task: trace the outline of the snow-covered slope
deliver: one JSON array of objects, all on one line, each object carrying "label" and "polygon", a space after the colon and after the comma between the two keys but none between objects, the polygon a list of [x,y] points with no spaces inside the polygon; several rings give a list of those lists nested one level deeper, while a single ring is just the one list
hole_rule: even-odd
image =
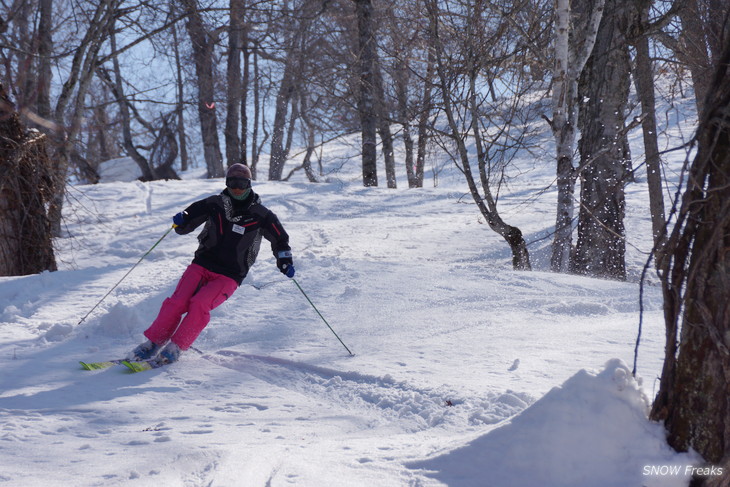
[{"label": "snow-covered slope", "polygon": [[77,362],[121,357],[136,345],[193,255],[195,236],[168,235],[83,323],[78,322],[169,228],[171,216],[191,202],[222,190],[222,180],[204,180],[189,174],[183,182],[116,182],[71,188],[66,208],[67,238],[57,240],[60,271],[0,280],[0,485],[151,486],[436,486],[595,486],[686,485],[687,477],[648,466],[692,465],[698,458],[673,453],[664,443],[661,426],[646,421],[647,397],[652,398],[664,356],[660,289],[652,284],[645,289],[644,331],[638,369],[643,383],[629,377],[639,317],[637,277],[650,247],[646,187],[640,182],[629,187],[627,215],[631,282],[615,282],[546,272],[545,264],[554,214],[554,192],[538,193],[553,180],[552,170],[528,163],[500,201],[505,219],[523,230],[533,255],[534,272],[514,272],[507,247],[481,220],[456,170],[442,167],[438,186],[415,190],[364,189],[357,180],[357,159],[344,163],[334,156],[324,161],[340,171],[321,184],[258,182],[254,187],[291,233],[298,282],[355,356],[351,358],[294,285],[278,272],[265,242],[256,266],[234,296],[213,312],[211,324],[178,363],[153,371],[129,375],[122,367],[96,372],[82,371]]}]

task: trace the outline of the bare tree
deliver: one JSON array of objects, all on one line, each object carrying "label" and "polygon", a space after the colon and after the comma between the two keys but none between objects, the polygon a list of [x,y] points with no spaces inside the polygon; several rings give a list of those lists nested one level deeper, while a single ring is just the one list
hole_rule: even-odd
[{"label": "bare tree", "polygon": [[625,257],[625,186],[632,180],[631,159],[625,124],[630,83],[630,65],[629,46],[626,39],[632,14],[628,4],[619,0],[605,0],[605,12],[601,19],[594,46],[582,74],[579,84],[580,111],[579,120],[581,135],[579,146],[581,160],[580,168],[574,172],[580,175],[581,183],[580,205],[577,229],[577,242],[571,253],[570,272],[622,280],[626,278]]},{"label": "bare tree", "polygon": [[283,58],[272,57],[282,65],[282,73],[275,100],[271,139],[269,179],[278,180],[282,178],[283,169],[292,146],[296,127],[301,115],[300,101],[302,100],[300,89],[305,83],[312,83],[304,74],[311,72],[310,66],[318,62],[312,50],[319,41],[317,33],[322,15],[326,12],[329,3],[318,0],[303,0],[294,5],[294,9],[284,9],[281,17],[287,21],[281,26],[277,25],[277,29],[282,31],[280,48],[285,52]]},{"label": "bare tree", "polygon": [[[381,116],[389,123],[391,118],[399,126],[405,155],[404,165],[409,188],[423,187],[422,173],[423,167],[417,167],[418,158],[415,137],[419,112],[424,109],[427,123],[431,111],[426,107],[432,80],[428,78],[429,70],[427,63],[429,55],[425,42],[428,38],[427,19],[422,2],[408,2],[401,4],[387,4],[380,14],[380,35],[381,49],[384,53],[379,63],[390,77],[392,94],[384,93],[381,104],[385,110]],[[393,157],[387,157],[392,150],[386,143],[386,139],[382,137],[386,171],[392,166],[394,174],[396,163]],[[429,133],[424,131],[423,144],[427,143]],[[428,94],[425,101],[420,99],[419,93]],[[395,174],[386,175],[389,181],[395,178]],[[389,98],[394,101],[388,103]]]},{"label": "bare tree", "polygon": [[376,58],[376,44],[374,36],[373,17],[373,8],[371,0],[354,0],[358,27],[359,63],[360,67],[359,78],[358,110],[360,117],[362,140],[362,161],[363,183],[365,187],[378,186],[377,167],[377,143],[376,138],[378,118],[376,114],[375,97],[374,66]]},{"label": "bare tree", "polygon": [[19,116],[0,83],[0,172],[2,176],[0,180],[0,276],[22,275],[57,269],[51,238],[51,222],[48,215],[47,206],[54,192],[58,190],[53,172],[53,168],[46,151],[47,136],[37,131],[27,132],[21,123]]},{"label": "bare tree", "polygon": [[679,42],[673,44],[676,52],[680,59],[690,68],[698,111],[702,110],[704,101],[708,94],[709,85],[714,68],[722,51],[723,25],[730,12],[730,4],[721,0],[683,0],[679,9],[679,14],[682,26]]},{"label": "bare tree", "polygon": [[85,108],[85,99],[95,73],[96,66],[100,64],[100,51],[112,32],[116,17],[120,13],[118,0],[100,0],[88,13],[88,25],[80,42],[75,50],[67,78],[57,99],[53,115],[53,129],[51,138],[53,149],[52,160],[56,163],[55,178],[62,189],[56,192],[49,206],[49,217],[52,223],[53,235],[60,235],[61,231],[62,207],[65,194],[65,183],[70,162],[77,136],[79,132]]},{"label": "bare tree", "polygon": [[[499,46],[499,41],[505,33],[505,24],[497,20],[487,19],[481,2],[466,1],[449,10],[459,12],[452,15],[448,38],[454,50],[446,51],[446,42],[440,33],[440,25],[447,22],[441,14],[436,0],[426,1],[441,97],[441,107],[447,119],[447,128],[444,133],[455,145],[457,166],[464,174],[472,197],[491,229],[503,237],[511,249],[513,268],[519,270],[531,269],[527,246],[521,231],[517,227],[507,224],[501,217],[498,210],[496,189],[502,183],[503,169],[515,147],[520,145],[525,133],[516,128],[518,117],[520,96],[516,94],[498,102],[499,106],[487,107],[485,94],[478,87],[483,85],[485,75],[498,64],[497,59],[490,59],[490,53],[482,51],[478,46]],[[473,138],[476,155],[475,164],[467,145],[467,139],[469,135]],[[489,112],[504,114],[511,119],[491,120]],[[514,86],[520,86],[519,78],[513,78]]]},{"label": "bare tree", "polygon": [[299,47],[295,39],[287,52],[281,81],[276,97],[273,126],[272,130],[269,175],[269,180],[280,180],[288,153],[285,144],[288,108],[294,96],[296,79],[296,62],[299,55],[295,47]]},{"label": "bare tree", "polygon": [[241,162],[246,165],[249,165],[248,161],[249,133],[249,119],[248,114],[249,94],[251,82],[251,52],[248,31],[245,31],[241,43],[241,47],[243,63],[242,86],[241,92],[240,115]]},{"label": "bare tree", "polygon": [[558,199],[555,232],[552,248],[551,265],[552,270],[558,272],[565,270],[567,264],[572,243],[572,228],[574,211],[575,171],[574,156],[578,109],[578,81],[585,65],[592,51],[599,25],[603,12],[604,0],[593,0],[576,5],[568,0],[555,0],[555,45],[552,96],[553,117],[549,122],[556,142]]},{"label": "bare tree", "polygon": [[218,30],[209,31],[205,25],[197,0],[183,0],[183,5],[188,18],[186,25],[193,47],[193,54],[197,79],[198,94],[197,105],[203,143],[203,150],[207,168],[208,177],[213,178],[224,176],[224,171],[218,133],[218,126],[216,112],[213,60],[213,50],[219,34]]},{"label": "bare tree", "polygon": [[391,119],[389,115],[388,104],[386,98],[386,93],[381,66],[381,62],[376,49],[372,69],[374,73],[375,114],[376,114],[378,128],[377,129],[381,139],[386,176],[387,187],[393,189],[397,188],[395,161],[393,139],[390,127]]},{"label": "bare tree", "polygon": [[417,123],[418,125],[418,133],[416,157],[416,161],[413,178],[415,187],[423,187],[426,151],[429,135],[433,129],[432,125],[433,115],[433,80],[436,64],[433,46],[427,44],[426,66],[423,81],[423,95]]},{"label": "bare tree", "polygon": [[[38,21],[38,40],[37,44],[38,64],[36,111],[39,121],[49,120],[51,116],[51,105],[50,90],[52,74],[51,73],[51,58],[53,45],[52,36],[52,20],[53,0],[40,0],[39,4]],[[38,126],[43,127],[42,123]]]},{"label": "bare tree", "polygon": [[[173,45],[174,61],[176,76],[175,85],[176,83],[176,102],[177,124],[176,122],[180,161],[180,168],[183,172],[188,170],[189,159],[187,149],[187,144],[185,127],[184,110],[185,106],[184,99],[184,80],[182,70],[182,64],[179,45],[178,28],[177,23],[172,23],[171,30]],[[170,5],[171,8],[170,13],[172,14],[177,10],[174,8],[175,0],[171,0]]]},{"label": "bare tree", "polygon": [[694,143],[696,155],[687,171],[687,186],[682,196],[676,222],[667,243],[665,256],[661,266],[662,287],[665,301],[666,343],[664,364],[659,391],[652,409],[652,419],[665,421],[670,445],[679,451],[696,450],[707,462],[723,467],[722,475],[695,479],[692,485],[725,487],[730,481],[730,391],[730,318],[730,236],[730,35],[726,28],[724,36],[725,48],[710,84]]},{"label": "bare tree", "polygon": [[389,17],[391,26],[389,30],[392,35],[392,47],[394,54],[393,78],[395,89],[395,96],[397,104],[397,119],[402,131],[402,136],[405,153],[405,167],[409,188],[414,188],[422,186],[422,180],[420,186],[417,180],[415,163],[414,140],[412,134],[412,125],[413,114],[410,106],[411,102],[409,95],[409,90],[413,76],[411,72],[413,68],[411,61],[414,49],[409,41],[417,39],[417,32],[403,32],[405,23],[400,22],[394,11]]},{"label": "bare tree", "polygon": [[[113,64],[114,79],[113,80],[107,72],[101,69],[98,72],[100,78],[107,82],[115,97],[118,104],[122,122],[123,132],[123,144],[127,153],[135,162],[139,168],[142,174],[142,180],[149,181],[158,179],[153,167],[149,164],[147,159],[136,148],[132,135],[132,125],[130,111],[131,104],[124,93],[123,82],[121,71],[118,58],[114,57],[112,60]],[[111,35],[111,42],[112,49],[116,51],[116,46],[115,35]]]},{"label": "bare tree", "polygon": [[[260,147],[258,141],[258,137],[262,108],[260,92],[260,85],[261,81],[258,61],[259,57],[258,50],[255,46],[252,53],[254,75],[253,79],[254,107],[254,116],[251,140],[251,156],[250,167],[255,180],[257,176],[257,164],[259,159]],[[266,142],[265,138],[262,143]]]},{"label": "bare tree", "polygon": [[653,64],[650,54],[650,32],[658,23],[651,24],[648,16],[653,0],[639,0],[634,5],[635,11],[633,17],[633,36],[631,40],[636,52],[634,63],[633,77],[641,108],[641,122],[645,153],[647,180],[649,191],[650,209],[654,242],[655,248],[661,253],[665,236],[664,230],[666,223],[662,184],[662,176],[661,159],[657,139],[656,105],[654,87],[654,73]]},{"label": "bare tree", "polygon": [[245,152],[242,151],[239,126],[244,88],[242,84],[241,58],[245,33],[245,18],[246,2],[242,0],[230,0],[230,21],[228,29],[228,51],[226,80],[227,78],[226,119],[224,134],[226,149],[226,160],[228,166],[241,161]]}]

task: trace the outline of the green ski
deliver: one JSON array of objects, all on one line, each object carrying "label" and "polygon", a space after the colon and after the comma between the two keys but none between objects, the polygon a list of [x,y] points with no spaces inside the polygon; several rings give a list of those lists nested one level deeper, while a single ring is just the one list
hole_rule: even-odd
[{"label": "green ski", "polygon": [[120,363],[128,368],[131,372],[135,373],[149,370],[158,368],[162,365],[158,365],[156,362],[150,361],[129,361],[125,360]]},{"label": "green ski", "polygon": [[122,359],[116,359],[118,360],[113,360],[98,362],[85,362],[81,361],[79,362],[84,370],[90,370],[88,371],[97,370],[103,370],[111,367],[115,365],[121,364],[126,360]]}]

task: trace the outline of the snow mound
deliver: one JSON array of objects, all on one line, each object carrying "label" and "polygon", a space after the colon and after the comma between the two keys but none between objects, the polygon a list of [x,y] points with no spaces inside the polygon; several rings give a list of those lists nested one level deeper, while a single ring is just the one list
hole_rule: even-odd
[{"label": "snow mound", "polygon": [[127,182],[136,180],[143,175],[139,167],[131,157],[122,157],[105,161],[100,164],[98,172],[100,177],[100,182],[105,183],[122,181]]},{"label": "snow mound", "polygon": [[[566,381],[562,386],[554,388],[531,406],[502,426],[478,438],[466,445],[434,458],[412,463],[409,467],[429,470],[429,475],[449,485],[472,486],[495,485],[531,485],[538,478],[542,487],[603,486],[686,486],[689,478],[684,467],[700,460],[690,455],[678,455],[667,446],[662,426],[647,419],[649,402],[624,362],[616,358],[607,362],[603,371],[597,374],[582,370]],[[657,475],[674,470],[675,475]]]},{"label": "snow mound", "polygon": [[138,310],[133,307],[121,303],[117,303],[108,310],[106,314],[102,315],[93,332],[104,336],[125,338],[134,337],[141,324],[145,322],[139,315]]}]

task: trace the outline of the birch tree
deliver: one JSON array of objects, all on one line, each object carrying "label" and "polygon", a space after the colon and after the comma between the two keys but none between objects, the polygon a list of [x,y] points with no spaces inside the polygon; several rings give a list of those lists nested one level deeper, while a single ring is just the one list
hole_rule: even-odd
[{"label": "birch tree", "polygon": [[576,5],[569,0],[555,0],[555,26],[552,104],[553,109],[552,118],[549,122],[555,139],[557,164],[557,211],[554,240],[552,245],[551,266],[552,270],[558,272],[566,270],[572,242],[572,227],[574,215],[574,200],[576,169],[574,161],[575,142],[578,111],[578,80],[593,49],[600,21],[603,15],[604,0],[594,0]]}]

